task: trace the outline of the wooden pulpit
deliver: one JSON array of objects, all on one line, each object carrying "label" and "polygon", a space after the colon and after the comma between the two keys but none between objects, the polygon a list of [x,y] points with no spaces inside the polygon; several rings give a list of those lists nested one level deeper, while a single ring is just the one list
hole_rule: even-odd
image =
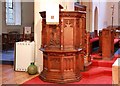
[{"label": "wooden pulpit", "polygon": [[76,12],[70,11],[64,12],[66,11],[60,11],[59,16],[59,24],[57,25],[50,25],[46,24],[46,12],[40,12],[40,14],[42,18],[42,44],[40,49],[43,53],[43,70],[40,75],[40,77],[43,81],[59,83],[75,82],[80,80],[81,78],[80,70],[83,68],[84,68],[84,50],[85,46],[84,45],[85,43],[84,38],[86,26],[85,21],[86,23],[86,13],[84,12]]}]

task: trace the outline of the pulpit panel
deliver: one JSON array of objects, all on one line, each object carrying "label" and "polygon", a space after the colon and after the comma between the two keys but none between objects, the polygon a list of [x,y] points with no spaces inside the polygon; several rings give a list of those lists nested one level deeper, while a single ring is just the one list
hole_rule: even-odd
[{"label": "pulpit panel", "polygon": [[64,19],[63,22],[64,22],[63,25],[63,31],[64,35],[63,33],[64,39],[64,49],[71,49],[69,48],[73,49],[74,45],[73,44],[74,41],[73,40],[74,36],[73,38],[74,34],[73,32],[75,28],[74,27],[74,19]]},{"label": "pulpit panel", "polygon": [[40,78],[44,81],[51,82],[63,83],[70,82],[75,82],[80,80],[81,78],[80,70],[84,70],[84,54],[83,48],[85,48],[85,39],[84,39],[86,27],[85,21],[86,17],[85,18],[86,13],[81,11],[82,12],[76,12],[70,11],[66,12],[64,11],[60,11],[59,16],[59,24],[57,25],[52,25],[46,24],[46,20],[45,22],[46,16],[46,12],[40,12],[42,18],[42,44],[40,49],[43,53],[43,70],[40,74]]}]

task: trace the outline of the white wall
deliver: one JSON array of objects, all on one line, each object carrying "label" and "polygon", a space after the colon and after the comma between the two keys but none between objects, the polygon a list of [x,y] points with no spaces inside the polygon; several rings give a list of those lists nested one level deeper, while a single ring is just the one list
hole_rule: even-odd
[{"label": "white wall", "polygon": [[46,5],[45,7],[46,3],[45,5],[46,1],[44,0],[35,0],[34,3],[34,32],[35,46],[35,62],[38,68],[38,69],[40,73],[43,69],[43,53],[39,50],[41,46],[41,37],[42,33],[41,35],[42,25],[42,19],[39,13],[39,12],[47,10],[46,9]]},{"label": "white wall", "polygon": [[12,31],[17,31],[21,33],[23,33],[23,27],[26,26],[31,26],[33,30],[34,16],[34,7],[33,9],[34,5],[33,2],[22,2],[21,6],[22,8],[21,7],[22,12],[21,10],[22,14],[22,20],[21,18],[22,22],[22,25],[18,26],[10,25],[6,25],[5,21],[6,19],[5,18],[5,10],[6,12],[5,7],[5,1],[2,6],[2,20],[5,20],[4,21],[2,21],[2,32],[5,33]]},{"label": "white wall", "polygon": [[[111,7],[112,7],[114,3],[115,6],[114,13],[114,17],[113,24],[114,26],[118,25],[118,2],[109,2],[108,0],[104,0],[104,3],[102,0],[100,3],[100,0],[96,2],[95,1],[97,0],[91,0],[93,1],[92,16],[92,22],[94,22],[94,15],[95,7],[99,8],[98,9],[98,29],[101,30],[104,28],[112,25],[112,11]],[[94,23],[92,23],[92,30],[90,31],[94,31]]]},{"label": "white wall", "polygon": [[109,15],[107,17],[108,22],[107,20],[108,24],[109,27],[112,23],[112,9],[111,8],[114,4],[114,13],[113,18],[114,16],[113,21],[113,26],[118,26],[118,2],[111,2],[107,3],[107,15],[109,12]]},{"label": "white wall", "polygon": [[86,28],[87,32],[91,31],[92,27],[92,2],[87,1],[89,2],[84,2],[84,0],[81,4],[86,6]]},{"label": "white wall", "polygon": [[0,36],[2,33],[2,2],[0,0]]},{"label": "white wall", "polygon": [[63,7],[62,11],[74,11],[74,0],[58,0],[59,2]]},{"label": "white wall", "polygon": [[[96,0],[92,0],[92,29],[90,30],[91,32],[94,31],[94,17],[95,15],[94,16],[95,12],[94,14],[95,11],[96,6],[98,10],[98,17],[99,15],[99,1],[97,2],[94,1]],[[98,20],[99,21],[99,17]],[[99,22],[97,23],[99,24]],[[99,28],[98,27],[98,29],[99,29]]]},{"label": "white wall", "polygon": [[[88,31],[92,31],[92,16],[93,18],[92,13],[92,4],[91,0],[79,0],[79,2],[83,5],[87,6],[86,11],[87,12],[86,15],[86,30]],[[73,1],[76,1],[74,0],[60,0],[60,4],[64,7],[63,11],[74,11],[74,5]]]}]

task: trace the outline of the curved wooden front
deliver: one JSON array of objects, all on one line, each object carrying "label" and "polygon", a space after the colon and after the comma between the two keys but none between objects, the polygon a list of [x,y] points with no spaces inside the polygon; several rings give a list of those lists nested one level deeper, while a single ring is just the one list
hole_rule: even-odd
[{"label": "curved wooden front", "polygon": [[52,82],[61,83],[74,82],[79,81],[81,79],[80,70],[80,58],[81,60],[80,53],[81,55],[80,51],[76,51],[72,50],[74,51],[55,51],[57,52],[51,51],[43,51],[43,62],[44,60],[43,70],[40,75],[40,77],[43,81]]}]

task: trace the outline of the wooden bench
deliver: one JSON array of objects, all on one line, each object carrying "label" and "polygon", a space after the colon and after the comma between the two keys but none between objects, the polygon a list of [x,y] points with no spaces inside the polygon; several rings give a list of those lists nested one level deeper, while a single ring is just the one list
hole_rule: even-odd
[{"label": "wooden bench", "polygon": [[90,39],[90,46],[91,54],[94,50],[94,48],[98,48],[99,46],[99,37],[95,37],[95,38]]},{"label": "wooden bench", "polygon": [[91,54],[93,50],[94,52],[94,48],[99,47],[99,39],[98,35],[97,30],[94,30],[94,32],[90,32],[90,49],[91,53],[90,51]]},{"label": "wooden bench", "polygon": [[114,45],[118,43],[120,40],[120,39],[114,39]]}]

